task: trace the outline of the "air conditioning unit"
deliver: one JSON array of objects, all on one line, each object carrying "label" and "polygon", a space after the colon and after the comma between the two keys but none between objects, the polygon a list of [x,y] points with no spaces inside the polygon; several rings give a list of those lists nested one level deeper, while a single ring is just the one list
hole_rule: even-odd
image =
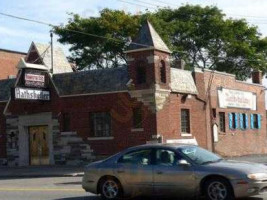
[{"label": "air conditioning unit", "polygon": [[16,77],[16,75],[10,75],[9,74],[8,79],[15,79]]}]

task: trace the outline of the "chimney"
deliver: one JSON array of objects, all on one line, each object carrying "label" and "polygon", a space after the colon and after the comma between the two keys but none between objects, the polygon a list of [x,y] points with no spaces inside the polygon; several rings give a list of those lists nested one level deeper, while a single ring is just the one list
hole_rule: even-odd
[{"label": "chimney", "polygon": [[199,68],[194,68],[193,72],[192,74],[198,91],[198,97],[203,100],[205,99],[205,89],[204,74],[203,69]]},{"label": "chimney", "polygon": [[253,70],[252,75],[252,82],[258,84],[262,84],[262,71],[258,70]]},{"label": "chimney", "polygon": [[176,60],[175,63],[175,68],[181,69],[184,70],[185,68],[185,61],[181,59],[180,60]]}]

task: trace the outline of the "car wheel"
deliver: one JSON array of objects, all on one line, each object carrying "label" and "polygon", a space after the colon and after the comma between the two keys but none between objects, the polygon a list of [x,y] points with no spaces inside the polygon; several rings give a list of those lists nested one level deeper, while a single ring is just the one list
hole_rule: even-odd
[{"label": "car wheel", "polygon": [[102,199],[107,200],[114,200],[120,198],[122,194],[122,188],[120,183],[116,180],[112,178],[108,178],[106,179],[105,179],[101,182],[100,189]]},{"label": "car wheel", "polygon": [[222,178],[213,178],[215,179],[210,179],[207,181],[206,181],[204,189],[205,189],[205,195],[207,200],[233,200],[234,198],[234,196],[231,185],[224,179]]}]

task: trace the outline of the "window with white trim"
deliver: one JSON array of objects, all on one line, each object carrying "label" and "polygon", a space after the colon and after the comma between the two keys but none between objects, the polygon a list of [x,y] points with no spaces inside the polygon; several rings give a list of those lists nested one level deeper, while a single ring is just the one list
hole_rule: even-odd
[{"label": "window with white trim", "polygon": [[91,119],[91,129],[95,137],[107,137],[111,136],[111,117],[109,112],[98,112],[94,113],[91,113],[90,117]]}]

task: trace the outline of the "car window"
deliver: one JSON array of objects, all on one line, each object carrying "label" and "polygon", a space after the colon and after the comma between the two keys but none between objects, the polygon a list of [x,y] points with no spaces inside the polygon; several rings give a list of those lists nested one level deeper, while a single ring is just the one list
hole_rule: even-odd
[{"label": "car window", "polygon": [[143,149],[145,150],[140,150],[127,153],[122,156],[118,161],[118,163],[130,164],[135,165],[150,165],[151,163],[151,150],[149,149]]},{"label": "car window", "polygon": [[186,146],[178,149],[179,152],[184,155],[191,160],[197,164],[202,164],[214,162],[218,162],[223,159],[217,155],[202,148],[195,146]]},{"label": "car window", "polygon": [[173,151],[164,149],[158,149],[156,152],[156,165],[167,166],[172,166],[177,165],[178,160],[181,160],[182,158],[182,157],[178,155],[178,154]]}]

